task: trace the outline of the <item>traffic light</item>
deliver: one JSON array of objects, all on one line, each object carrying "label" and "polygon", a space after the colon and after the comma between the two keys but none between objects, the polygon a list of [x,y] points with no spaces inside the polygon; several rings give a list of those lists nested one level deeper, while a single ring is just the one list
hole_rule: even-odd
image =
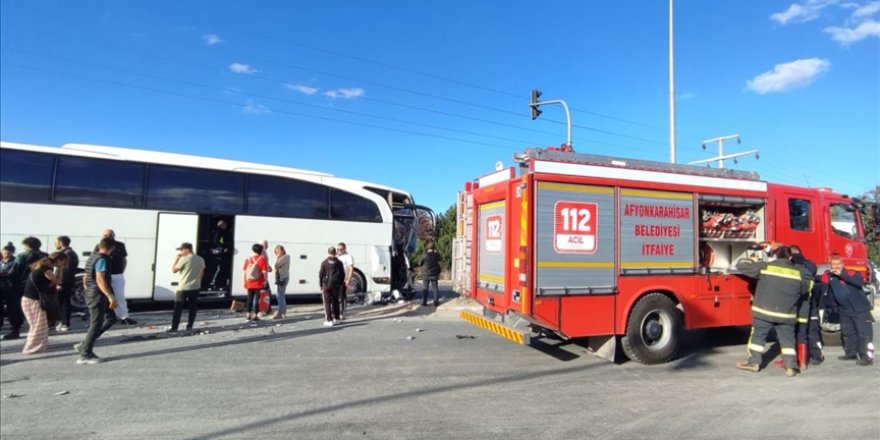
[{"label": "traffic light", "polygon": [[530,104],[531,110],[531,119],[534,120],[543,112],[538,109],[538,105],[539,99],[542,93],[536,89],[531,90],[531,100]]}]

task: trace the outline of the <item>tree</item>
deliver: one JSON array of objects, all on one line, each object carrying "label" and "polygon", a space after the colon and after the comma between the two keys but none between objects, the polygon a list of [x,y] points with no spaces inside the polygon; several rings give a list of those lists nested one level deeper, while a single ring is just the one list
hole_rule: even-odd
[{"label": "tree", "polygon": [[867,206],[866,213],[863,217],[863,225],[865,229],[865,234],[868,239],[868,257],[873,263],[875,267],[880,267],[880,242],[872,239],[874,236],[874,226],[873,210],[870,205],[880,203],[880,185],[876,185],[874,189],[868,191],[861,197]]},{"label": "tree", "polygon": [[[435,249],[439,252],[441,261],[442,278],[446,278],[451,271],[452,257],[452,247],[456,232],[456,205],[453,204],[444,212],[437,215],[434,235]],[[419,239],[415,250],[412,255],[412,262],[417,265],[421,262],[425,249],[425,242]],[[415,269],[420,273],[420,266]]]}]

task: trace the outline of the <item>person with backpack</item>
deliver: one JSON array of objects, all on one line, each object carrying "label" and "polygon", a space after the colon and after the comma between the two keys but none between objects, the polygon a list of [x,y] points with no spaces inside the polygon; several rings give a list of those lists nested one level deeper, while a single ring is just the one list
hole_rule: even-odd
[{"label": "person with backpack", "polygon": [[26,281],[31,271],[31,265],[48,255],[40,250],[42,243],[37,237],[30,236],[21,241],[25,251],[17,256],[13,265],[11,276],[13,285],[9,295],[7,296],[6,303],[10,321],[11,331],[2,337],[3,340],[19,339],[20,335],[20,329],[24,321],[25,317],[21,307],[21,300]]},{"label": "person with backpack", "polygon": [[56,319],[59,312],[56,288],[61,279],[53,273],[54,270],[66,267],[67,257],[64,253],[56,252],[51,255],[41,259],[31,265],[31,270],[24,287],[21,305],[29,326],[28,338],[22,348],[22,353],[26,355],[46,351],[48,344],[48,322],[52,319]]},{"label": "person with backpack", "polygon": [[58,292],[60,304],[60,323],[56,326],[56,331],[63,332],[69,331],[70,327],[71,308],[71,300],[73,296],[76,282],[76,274],[79,264],[79,259],[77,253],[70,247],[71,239],[67,236],[58,236],[55,243],[56,251],[63,253],[67,258],[67,264],[61,268],[61,274]]},{"label": "person with backpack", "polygon": [[321,264],[319,272],[319,282],[322,294],[325,316],[324,326],[331,327],[338,323],[340,317],[339,294],[341,288],[344,284],[345,278],[345,270],[343,264],[336,257],[336,248],[332,246],[328,250],[328,256]]},{"label": "person with backpack", "polygon": [[264,247],[260,244],[253,244],[252,249],[253,255],[244,261],[244,287],[247,291],[247,321],[259,321],[258,313],[259,311],[260,291],[264,288],[267,282],[268,264],[267,260],[263,255]]}]

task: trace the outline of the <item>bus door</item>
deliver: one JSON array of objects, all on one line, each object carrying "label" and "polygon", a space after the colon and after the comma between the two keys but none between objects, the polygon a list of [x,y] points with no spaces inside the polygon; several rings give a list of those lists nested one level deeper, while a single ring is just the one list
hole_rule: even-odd
[{"label": "bus door", "polygon": [[411,254],[415,251],[418,239],[426,241],[435,237],[435,225],[436,221],[434,213],[430,208],[418,205],[398,205],[393,210],[393,237],[391,283],[392,289],[415,290],[414,281],[411,276],[413,265],[420,263],[410,261]]},{"label": "bus door", "polygon": [[[157,301],[167,301],[174,300],[179,282],[179,274],[171,273],[171,266],[179,251],[177,250],[181,243],[186,242],[193,243],[194,247],[198,246],[197,239],[199,216],[195,214],[159,213],[156,240],[154,271],[154,284],[153,299]],[[198,254],[198,249],[193,250]]]}]

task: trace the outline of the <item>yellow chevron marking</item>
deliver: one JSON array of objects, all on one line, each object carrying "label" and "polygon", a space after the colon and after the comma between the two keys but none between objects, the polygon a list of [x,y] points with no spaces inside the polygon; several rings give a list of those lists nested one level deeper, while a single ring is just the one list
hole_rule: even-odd
[{"label": "yellow chevron marking", "polygon": [[476,326],[490,331],[521,345],[525,345],[525,337],[523,333],[487,319],[468,311],[462,311],[459,316],[465,320]]}]

